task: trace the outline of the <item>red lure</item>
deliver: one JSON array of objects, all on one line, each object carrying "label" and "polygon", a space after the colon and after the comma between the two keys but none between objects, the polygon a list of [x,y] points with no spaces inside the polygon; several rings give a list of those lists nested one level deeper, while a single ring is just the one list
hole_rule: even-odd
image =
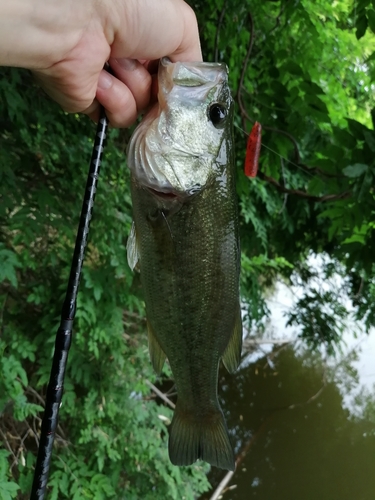
[{"label": "red lure", "polygon": [[261,135],[262,127],[259,122],[255,122],[255,123],[248,138],[246,152],[244,171],[245,175],[249,177],[256,177],[258,169],[258,164],[261,146]]}]

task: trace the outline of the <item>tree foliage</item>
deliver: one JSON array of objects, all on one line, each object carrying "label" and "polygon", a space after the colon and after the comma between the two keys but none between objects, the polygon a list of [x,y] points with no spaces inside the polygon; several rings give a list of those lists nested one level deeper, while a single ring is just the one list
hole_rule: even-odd
[{"label": "tree foliage", "polygon": [[[308,300],[312,270],[306,272],[311,254],[324,254],[330,257],[338,269],[344,266],[345,284],[343,291],[353,302],[357,319],[365,319],[367,327],[374,324],[373,293],[374,218],[375,116],[375,40],[372,21],[375,2],[340,0],[333,2],[312,0],[249,2],[225,0],[210,2],[211,16],[207,18],[201,2],[195,2],[197,12],[202,14],[201,23],[207,57],[228,62],[232,87],[237,98],[238,110],[235,124],[242,231],[244,297],[249,297],[251,321],[264,314],[263,289],[271,283],[276,273],[294,281],[303,276],[307,291],[306,304],[310,315],[316,315],[317,302]],[[256,120],[263,125],[263,144],[258,178],[254,181],[247,180],[242,171],[246,135]],[[334,335],[334,330],[319,333],[320,339],[330,341],[341,336]],[[263,265],[254,265],[262,255]],[[328,300],[320,295],[320,301]]]},{"label": "tree foliage", "polygon": [[[307,291],[288,321],[302,325],[303,337],[315,346],[339,341],[347,311],[339,305],[340,293],[350,297],[356,317],[365,321],[367,328],[375,324],[374,230],[375,116],[375,1],[365,0],[252,0],[198,0],[191,3],[198,15],[204,59],[225,61],[230,69],[230,83],[238,105],[235,121],[235,135],[242,250],[242,297],[248,308],[248,322],[260,322],[267,313],[264,294],[278,276],[304,283]],[[171,410],[155,402],[146,381],[156,380],[148,361],[143,304],[139,284],[127,266],[125,246],[131,222],[131,208],[125,154],[129,131],[112,130],[106,148],[84,268],[49,488],[51,498],[153,498],[193,498],[208,488],[204,465],[175,468],[168,461],[166,441]],[[28,498],[52,351],[68,274],[95,127],[84,117],[66,114],[47,99],[25,71],[1,69],[0,88],[0,436],[4,449],[0,453],[0,491],[4,498]],[[246,135],[256,119],[264,128],[259,177],[252,181],[242,174]],[[326,280],[336,271],[343,276],[341,289],[333,293],[313,286],[315,274],[310,255],[328,255],[330,264],[324,267]]]}]

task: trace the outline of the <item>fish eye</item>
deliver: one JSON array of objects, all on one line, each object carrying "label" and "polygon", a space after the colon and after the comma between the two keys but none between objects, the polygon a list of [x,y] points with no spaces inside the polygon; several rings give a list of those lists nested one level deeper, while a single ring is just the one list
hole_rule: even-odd
[{"label": "fish eye", "polygon": [[216,128],[222,128],[224,124],[227,114],[227,110],[226,108],[223,104],[216,102],[210,105],[208,109],[208,115],[209,119]]}]

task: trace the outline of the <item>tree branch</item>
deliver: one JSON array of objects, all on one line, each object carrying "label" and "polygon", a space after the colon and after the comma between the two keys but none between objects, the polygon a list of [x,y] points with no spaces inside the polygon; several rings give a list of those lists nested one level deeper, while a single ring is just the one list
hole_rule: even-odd
[{"label": "tree branch", "polygon": [[277,181],[273,178],[268,176],[261,172],[258,172],[258,176],[262,179],[275,186],[277,190],[283,193],[291,194],[299,196],[312,201],[319,202],[333,201],[345,199],[350,198],[352,194],[349,190],[338,194],[330,194],[319,196],[312,195],[304,191],[296,189],[289,189],[282,185]]},{"label": "tree branch", "polygon": [[248,16],[250,23],[250,39],[247,52],[244,60],[242,69],[238,85],[237,99],[241,112],[243,128],[246,129],[246,122],[244,117],[247,116],[242,100],[242,96],[243,86],[245,75],[252,50],[255,36],[254,31],[254,23],[253,18],[251,13],[249,11]]},{"label": "tree branch", "polygon": [[167,404],[173,409],[175,409],[175,404],[164,394],[160,391],[157,387],[147,380],[146,379],[146,383],[158,397],[159,397]]},{"label": "tree branch", "polygon": [[219,37],[220,31],[224,16],[226,8],[227,0],[225,0],[218,20],[216,33],[215,37],[214,54],[214,61],[218,63],[218,51]]}]

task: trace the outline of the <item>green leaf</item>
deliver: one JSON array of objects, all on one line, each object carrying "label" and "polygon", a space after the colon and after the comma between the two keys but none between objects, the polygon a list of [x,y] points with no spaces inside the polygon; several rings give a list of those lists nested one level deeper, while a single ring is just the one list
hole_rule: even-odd
[{"label": "green leaf", "polygon": [[289,60],[288,62],[284,63],[280,69],[281,72],[284,72],[289,73],[293,75],[299,76],[303,76],[304,74],[303,70],[302,69],[299,64],[293,61]]},{"label": "green leaf", "polygon": [[365,173],[368,169],[368,165],[362,164],[357,163],[357,164],[346,166],[342,171],[344,175],[351,178],[355,178],[360,176]]},{"label": "green leaf", "polygon": [[358,40],[362,38],[365,34],[367,29],[368,23],[368,22],[367,18],[365,14],[362,14],[358,19],[356,23],[356,29],[357,27],[356,33],[356,37]]},{"label": "green leaf", "polygon": [[375,33],[375,10],[371,9],[370,8],[367,12],[368,24],[372,32]]},{"label": "green leaf", "polygon": [[341,147],[345,147],[348,148],[353,149],[356,147],[357,141],[355,137],[346,129],[337,127],[333,127],[334,135],[337,141],[339,141]]},{"label": "green leaf", "polygon": [[315,196],[319,196],[326,191],[326,184],[323,179],[317,176],[314,176],[309,183],[308,188],[308,193]]},{"label": "green leaf", "polygon": [[343,244],[359,243],[364,245],[366,241],[366,235],[368,230],[368,226],[364,226],[359,230],[355,230],[351,236],[347,238],[343,241]]},{"label": "green leaf", "polygon": [[375,51],[367,58],[366,63],[370,61],[371,61],[375,60]]},{"label": "green leaf", "polygon": [[102,292],[103,290],[101,286],[94,286],[93,290],[94,296],[96,300],[96,301],[100,301],[101,295],[102,297]]},{"label": "green leaf", "polygon": [[356,6],[359,11],[363,10],[370,4],[372,0],[357,0],[357,4]]},{"label": "green leaf", "polygon": [[0,243],[0,282],[7,280],[11,283],[13,287],[17,288],[17,283],[16,268],[21,266],[18,256],[13,250],[6,249],[3,244]]},{"label": "green leaf", "polygon": [[321,87],[313,82],[309,81],[303,81],[299,86],[303,91],[310,94],[319,95],[324,95],[325,93]]},{"label": "green leaf", "polygon": [[358,200],[360,201],[364,199],[367,196],[371,189],[373,184],[373,175],[371,171],[367,170],[366,174],[364,175],[362,185],[359,192],[358,196]]},{"label": "green leaf", "polygon": [[375,132],[373,131],[364,131],[364,134],[365,140],[372,152],[375,152]]},{"label": "green leaf", "polygon": [[333,219],[342,218],[343,214],[343,207],[339,206],[335,206],[335,207],[325,210],[319,214],[319,218],[329,218]]},{"label": "green leaf", "polygon": [[[2,483],[0,486],[0,491],[2,494],[5,490],[11,494],[15,494],[18,491],[19,487],[20,486],[13,482],[9,482],[5,483]],[[12,495],[12,499],[14,496],[16,495]]]},{"label": "green leaf", "polygon": [[356,139],[360,140],[364,140],[364,132],[368,130],[369,129],[357,120],[346,118],[347,121],[349,126],[349,129],[351,133]]}]

